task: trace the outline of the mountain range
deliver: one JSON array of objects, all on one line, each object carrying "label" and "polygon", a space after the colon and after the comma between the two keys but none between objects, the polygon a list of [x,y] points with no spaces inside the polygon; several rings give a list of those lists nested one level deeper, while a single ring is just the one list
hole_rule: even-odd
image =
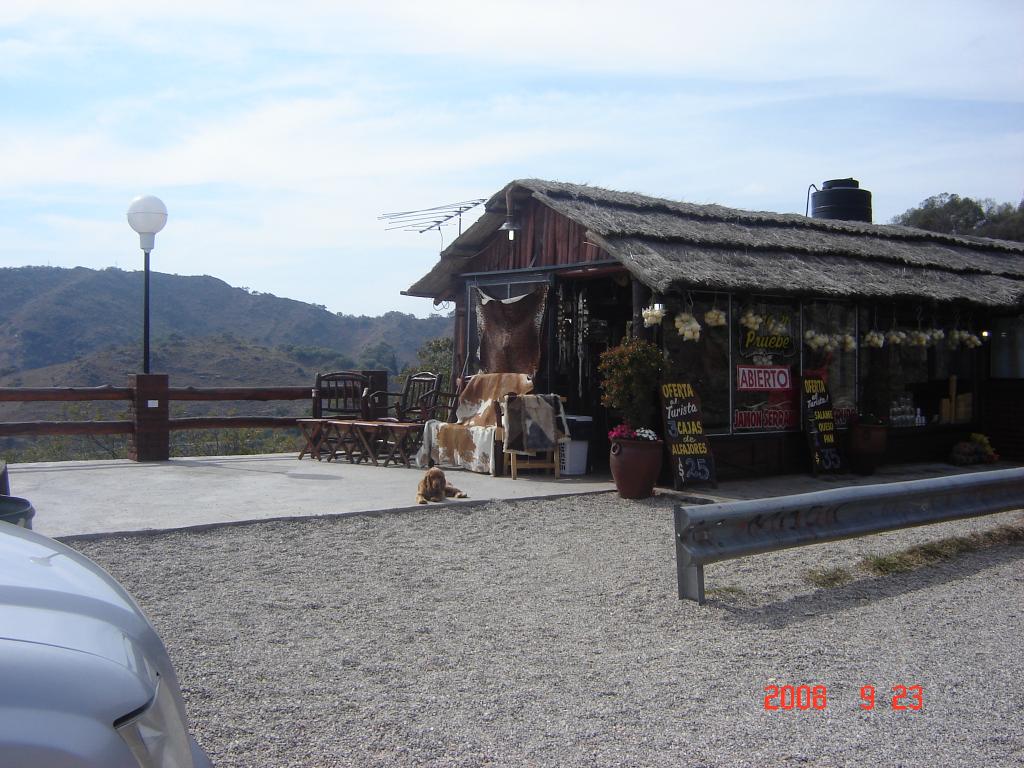
[{"label": "mountain range", "polygon": [[[310,384],[317,371],[347,368],[390,368],[394,372],[415,363],[418,351],[427,340],[452,335],[453,319],[437,315],[423,319],[396,311],[375,317],[335,314],[320,306],[231,286],[215,277],[151,273],[151,371],[169,374],[172,386],[286,386]],[[23,267],[0,269],[0,386],[69,386],[124,385],[128,375],[142,370],[143,274],[115,269]]]}]

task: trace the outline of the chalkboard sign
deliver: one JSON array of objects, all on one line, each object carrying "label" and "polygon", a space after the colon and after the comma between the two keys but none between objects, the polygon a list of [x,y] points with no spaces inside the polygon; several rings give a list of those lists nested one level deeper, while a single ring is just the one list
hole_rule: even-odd
[{"label": "chalkboard sign", "polygon": [[661,397],[665,427],[665,434],[670,456],[674,488],[679,491],[685,486],[701,483],[709,483],[716,485],[714,458],[705,435],[699,398],[691,384],[687,382],[666,382],[661,385]]},{"label": "chalkboard sign", "polygon": [[803,377],[802,382],[803,409],[805,430],[810,448],[813,473],[826,472],[846,472],[845,462],[840,452],[831,397],[826,382],[820,377]]}]

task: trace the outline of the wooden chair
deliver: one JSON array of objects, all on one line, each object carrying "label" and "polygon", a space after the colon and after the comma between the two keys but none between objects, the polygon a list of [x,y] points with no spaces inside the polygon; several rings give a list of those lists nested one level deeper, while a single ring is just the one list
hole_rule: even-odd
[{"label": "wooden chair", "polygon": [[370,409],[386,415],[377,417],[371,422],[360,422],[357,427],[369,448],[374,464],[381,457],[386,467],[391,461],[403,463],[407,467],[411,465],[411,458],[419,448],[422,438],[423,426],[427,420],[435,417],[444,376],[430,372],[420,372],[408,377],[400,393],[380,391],[367,394],[365,400]]},{"label": "wooden chair", "polygon": [[[529,470],[534,469],[551,471],[556,479],[560,479],[560,460],[559,443],[566,438],[559,429],[557,441],[553,449],[537,451],[530,453],[520,453],[512,451],[504,452],[504,474],[510,475],[513,480],[518,479],[519,470]],[[503,411],[507,406],[509,399],[513,399],[517,395],[507,395],[500,407]],[[499,437],[503,442],[505,438],[504,430],[500,428]],[[564,404],[567,399],[563,396],[559,398]]]},{"label": "wooden chair", "polygon": [[550,451],[539,451],[534,455],[522,455],[514,452],[507,454],[509,458],[505,465],[506,474],[510,474],[513,480],[518,479],[518,471],[526,469],[552,470],[555,480],[560,479],[560,460],[559,451],[555,449]]},{"label": "wooden chair", "polygon": [[322,374],[317,374],[314,392],[313,417],[334,419],[357,418],[365,418],[368,414],[368,407],[364,397],[369,385],[369,378],[357,372],[341,371]]},{"label": "wooden chair", "polygon": [[319,461],[325,454],[329,462],[338,456],[339,451],[343,451],[350,461],[364,459],[366,453],[347,422],[367,417],[368,407],[364,396],[368,388],[369,379],[360,373],[348,371],[318,373],[312,393],[312,418],[297,420],[306,442],[299,455],[299,459],[308,454]]},{"label": "wooden chair", "polygon": [[[407,377],[402,392],[398,393],[380,391],[367,394],[366,400],[369,407],[385,415],[376,417],[375,421],[423,422],[434,417],[434,412],[437,408],[444,375],[427,372],[420,372]],[[397,401],[391,402],[391,397],[396,397]],[[386,415],[393,410],[394,416]]]},{"label": "wooden chair", "polygon": [[472,378],[472,375],[458,378],[455,383],[454,391],[440,391],[438,394],[438,399],[434,414],[434,418],[444,422],[453,423],[458,422],[457,413],[459,398],[465,387]]}]

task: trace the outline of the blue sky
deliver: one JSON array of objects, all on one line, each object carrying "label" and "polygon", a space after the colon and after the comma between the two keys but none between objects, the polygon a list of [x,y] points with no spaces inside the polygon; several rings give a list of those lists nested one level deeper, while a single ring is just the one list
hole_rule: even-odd
[{"label": "blue sky", "polygon": [[4,0],[0,7],[0,264],[141,268],[141,251],[123,216],[133,196],[154,193],[166,202],[170,218],[151,256],[156,272],[212,275],[237,286],[325,305],[334,312],[375,315],[394,309],[426,317],[432,302],[399,294],[429,270],[455,230],[419,234],[387,231],[378,214],[489,196],[514,178],[547,178],[748,209],[803,213],[808,184],[852,175],[874,194],[875,221],[882,222],[940,191],[1019,203],[1024,193],[1024,2],[959,2],[631,2],[330,2],[53,0]]}]

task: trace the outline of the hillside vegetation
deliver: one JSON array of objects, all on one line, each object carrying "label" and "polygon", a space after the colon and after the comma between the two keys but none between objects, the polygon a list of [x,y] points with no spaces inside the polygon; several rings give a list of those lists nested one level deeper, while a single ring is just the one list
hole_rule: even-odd
[{"label": "hillside vegetation", "polygon": [[[395,311],[376,317],[334,314],[319,306],[235,288],[213,277],[188,277],[151,273],[151,371],[169,374],[171,386],[311,386],[318,371],[349,369],[388,369],[392,374],[437,364],[435,351],[449,348],[453,319],[439,316],[422,319]],[[142,371],[142,273],[106,270],[27,267],[0,269],[4,298],[0,305],[0,387],[126,386],[129,374]],[[0,457],[12,462],[85,458],[113,458],[126,456],[127,442],[123,437],[18,437],[0,439]],[[296,437],[280,430],[233,429],[172,433],[172,455],[246,453],[293,449]],[[130,419],[126,402],[0,403],[0,422],[112,420]],[[174,402],[172,418],[209,415],[308,416],[310,402],[230,403]]]},{"label": "hillside vegetation", "polygon": [[[319,306],[229,286],[220,279],[151,273],[151,336],[153,344],[152,370],[170,374],[174,385],[288,385],[308,383],[315,370],[334,367],[390,367],[395,373],[416,360],[417,351],[430,339],[451,335],[452,319],[439,316],[422,319],[395,311],[376,317],[334,314]],[[27,267],[0,269],[4,300],[0,304],[0,386],[115,384],[141,369],[142,273],[108,269]]]}]

